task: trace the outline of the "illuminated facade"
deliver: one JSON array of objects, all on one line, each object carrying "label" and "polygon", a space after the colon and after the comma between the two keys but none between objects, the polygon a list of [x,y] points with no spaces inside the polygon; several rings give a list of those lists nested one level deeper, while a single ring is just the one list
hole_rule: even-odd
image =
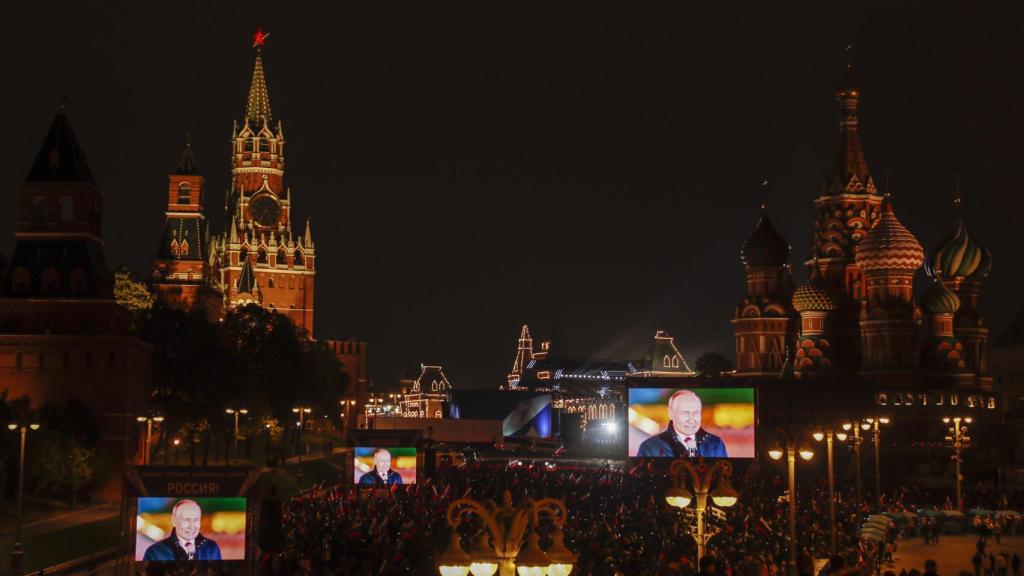
[{"label": "illuminated facade", "polygon": [[186,310],[198,309],[204,312],[210,321],[218,321],[222,316],[223,294],[218,285],[216,275],[212,273],[213,263],[208,225],[203,212],[204,180],[199,173],[189,140],[174,172],[168,176],[168,184],[164,231],[153,268],[152,286],[155,296],[167,304]]},{"label": "illuminated facade", "polygon": [[399,404],[401,416],[411,418],[444,418],[448,416],[448,407],[451,402],[450,392],[453,388],[444,373],[442,367],[422,365],[420,374],[413,382],[411,387],[401,398]]},{"label": "illuminated facade", "polygon": [[[977,307],[982,282],[991,271],[991,255],[967,230],[958,212],[950,235],[927,256],[917,238],[898,220],[892,199],[877,190],[859,141],[858,102],[861,94],[848,64],[836,94],[840,109],[839,138],[835,160],[819,196],[814,201],[816,211],[806,283],[794,290],[790,276],[789,245],[772,226],[765,211],[740,252],[747,274],[747,293],[737,308],[732,322],[736,336],[737,371],[740,375],[771,377],[853,374],[882,386],[990,389],[991,378],[987,376],[986,344],[988,331]],[[923,265],[934,285],[918,304],[913,295],[914,276]],[[953,203],[959,211],[959,191]]]}]

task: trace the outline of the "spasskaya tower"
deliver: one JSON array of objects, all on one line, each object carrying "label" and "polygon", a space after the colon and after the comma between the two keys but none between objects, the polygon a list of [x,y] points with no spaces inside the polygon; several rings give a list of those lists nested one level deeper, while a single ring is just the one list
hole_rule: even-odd
[{"label": "spasskaya tower", "polygon": [[231,184],[225,199],[227,230],[215,239],[214,253],[227,311],[251,303],[285,314],[300,328],[313,335],[315,251],[308,217],[299,230],[293,228],[293,194],[284,184],[285,142],[281,121],[272,116],[261,51],[268,35],[258,30],[253,43],[256,55],[244,118],[234,123],[231,141]]}]

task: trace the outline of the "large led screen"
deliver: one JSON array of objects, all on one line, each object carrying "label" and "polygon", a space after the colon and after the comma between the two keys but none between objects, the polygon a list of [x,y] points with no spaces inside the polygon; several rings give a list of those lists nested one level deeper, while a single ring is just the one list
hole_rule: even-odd
[{"label": "large led screen", "polygon": [[629,390],[628,423],[628,456],[633,457],[660,457],[683,458],[694,457],[717,458],[753,458],[755,454],[755,392],[753,388],[694,388],[635,388]]},{"label": "large led screen", "polygon": [[357,485],[367,487],[383,487],[398,485],[414,484],[416,480],[417,454],[416,447],[355,447],[354,452],[354,481]]},{"label": "large led screen", "polygon": [[135,536],[135,561],[159,562],[245,560],[246,520],[246,498],[185,498],[139,497]]},{"label": "large led screen", "polygon": [[452,392],[451,419],[463,419],[502,420],[503,437],[549,438],[552,436],[552,395],[548,393],[523,391],[472,390],[462,390]]}]

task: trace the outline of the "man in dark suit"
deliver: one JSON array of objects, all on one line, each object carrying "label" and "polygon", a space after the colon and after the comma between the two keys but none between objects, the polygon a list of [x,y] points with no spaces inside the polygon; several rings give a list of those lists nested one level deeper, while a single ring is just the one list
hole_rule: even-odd
[{"label": "man in dark suit", "polygon": [[682,390],[673,394],[669,399],[667,408],[670,421],[665,431],[647,439],[639,446],[637,457],[712,457],[723,458],[728,457],[726,446],[721,438],[704,430],[701,426],[701,416],[702,404],[698,394],[688,390]]},{"label": "man in dark suit", "polygon": [[199,533],[201,524],[201,508],[194,500],[181,500],[174,507],[172,511],[172,530],[169,537],[153,544],[146,550],[143,559],[145,561],[213,561],[222,559],[219,545],[214,541],[203,536]]},{"label": "man in dark suit", "polygon": [[375,464],[374,468],[361,476],[358,483],[361,486],[382,486],[401,485],[403,482],[400,474],[391,469],[391,455],[389,451],[383,448],[378,448],[374,453],[374,458]]}]

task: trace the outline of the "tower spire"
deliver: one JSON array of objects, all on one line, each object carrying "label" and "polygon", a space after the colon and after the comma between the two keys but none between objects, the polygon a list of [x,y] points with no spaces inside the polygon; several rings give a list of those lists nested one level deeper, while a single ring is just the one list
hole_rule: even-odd
[{"label": "tower spire", "polygon": [[192,150],[192,142],[191,133],[186,133],[185,148],[180,158],[176,168],[177,170],[177,174],[186,175],[193,175],[198,174],[198,168],[196,164]]},{"label": "tower spire", "polygon": [[852,46],[847,46],[847,61],[844,67],[842,78],[836,90],[836,99],[840,106],[839,139],[833,169],[827,183],[829,195],[847,192],[875,194],[875,188],[859,141],[858,122],[858,104],[860,91],[851,59]]},{"label": "tower spire", "polygon": [[262,63],[262,47],[269,34],[258,30],[255,35],[253,45],[257,50],[252,79],[246,107],[246,119],[259,124],[265,121],[269,125],[272,118],[268,93]]}]

